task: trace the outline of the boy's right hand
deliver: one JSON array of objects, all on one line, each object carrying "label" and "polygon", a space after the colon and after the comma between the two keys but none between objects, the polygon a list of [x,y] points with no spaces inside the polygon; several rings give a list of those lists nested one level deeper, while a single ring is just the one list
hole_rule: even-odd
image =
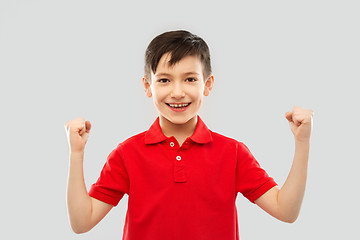
[{"label": "boy's right hand", "polygon": [[69,147],[70,153],[83,153],[84,151],[85,145],[87,141],[91,127],[91,125],[89,121],[85,121],[85,119],[83,118],[77,118],[72,120],[65,123],[65,128],[67,136]]}]

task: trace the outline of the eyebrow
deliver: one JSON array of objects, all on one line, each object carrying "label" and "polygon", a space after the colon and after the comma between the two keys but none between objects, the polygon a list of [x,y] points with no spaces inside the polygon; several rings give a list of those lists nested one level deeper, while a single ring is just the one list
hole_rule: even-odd
[{"label": "eyebrow", "polygon": [[[165,73],[158,73],[154,75],[158,77],[159,76],[173,76],[171,74]],[[199,73],[195,72],[187,72],[182,75],[201,75]]]}]

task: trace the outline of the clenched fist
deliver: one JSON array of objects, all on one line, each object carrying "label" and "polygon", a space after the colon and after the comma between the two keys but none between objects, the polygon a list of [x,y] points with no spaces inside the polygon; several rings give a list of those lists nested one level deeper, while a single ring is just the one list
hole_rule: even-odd
[{"label": "clenched fist", "polygon": [[81,153],[84,151],[85,145],[87,141],[91,127],[91,125],[89,121],[85,121],[84,118],[77,118],[72,120],[65,123],[65,128],[69,145],[70,153]]},{"label": "clenched fist", "polygon": [[292,133],[294,134],[295,140],[300,141],[309,141],[310,139],[312,126],[313,122],[314,112],[310,109],[306,109],[296,106],[294,106],[292,112],[286,112],[285,116],[289,122]]}]

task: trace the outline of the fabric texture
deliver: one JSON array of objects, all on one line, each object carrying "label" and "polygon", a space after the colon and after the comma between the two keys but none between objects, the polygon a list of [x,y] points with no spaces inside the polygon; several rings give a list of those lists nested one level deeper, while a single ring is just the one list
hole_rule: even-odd
[{"label": "fabric texture", "polygon": [[197,126],[192,136],[186,139],[181,147],[174,137],[167,137],[162,133],[158,117],[149,129],[128,139],[121,143],[110,153],[98,179],[90,188],[89,195],[99,200],[116,206],[125,194],[129,196],[123,236],[123,240],[181,240],[213,240],[239,240],[239,234],[237,212],[235,203],[238,191],[253,203],[258,198],[277,184],[261,167],[249,150],[243,143],[209,130],[200,117],[198,116]]}]

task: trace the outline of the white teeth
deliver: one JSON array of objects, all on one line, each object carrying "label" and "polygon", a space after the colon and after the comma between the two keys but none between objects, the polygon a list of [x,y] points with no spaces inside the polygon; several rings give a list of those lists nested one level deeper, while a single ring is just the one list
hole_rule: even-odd
[{"label": "white teeth", "polygon": [[179,108],[188,106],[190,104],[168,104],[172,107],[174,107]]}]

